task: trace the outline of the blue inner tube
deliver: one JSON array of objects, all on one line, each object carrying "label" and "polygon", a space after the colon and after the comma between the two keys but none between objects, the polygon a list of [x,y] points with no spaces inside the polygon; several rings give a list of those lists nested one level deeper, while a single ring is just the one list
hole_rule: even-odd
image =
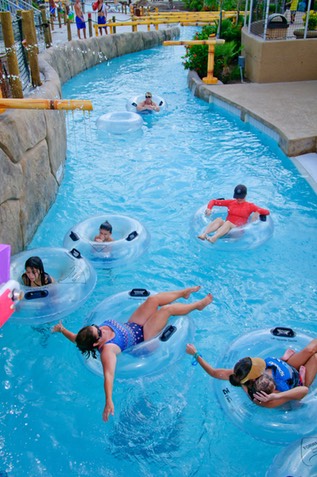
[{"label": "blue inner tube", "polygon": [[219,250],[232,251],[256,248],[268,240],[273,234],[274,227],[271,215],[265,216],[265,221],[260,220],[260,219],[253,222],[249,222],[243,226],[235,228],[222,238],[218,239],[216,243],[212,244],[206,240],[203,241],[197,238],[205,229],[211,221],[218,217],[225,219],[227,215],[227,208],[223,207],[214,207],[210,216],[206,216],[205,212],[207,204],[198,209],[194,215],[191,222],[191,228],[192,234],[200,244],[206,247],[218,248]]},{"label": "blue inner tube", "polygon": [[[92,262],[94,266],[105,268],[114,268],[130,262],[141,256],[148,248],[150,241],[150,236],[147,230],[141,223],[134,219],[121,215],[109,215],[93,216],[73,226],[67,233],[64,238],[63,246],[68,249],[75,247],[81,254]],[[107,220],[112,225],[114,241],[105,243],[96,242],[93,240],[99,232],[100,224]]]},{"label": "blue inner tube", "polygon": [[[307,396],[299,401],[293,401],[274,409],[261,408],[252,402],[242,388],[233,386],[227,381],[215,381],[216,393],[222,407],[226,414],[237,426],[257,439],[275,443],[281,443],[290,442],[300,437],[316,432],[317,412],[317,380],[315,379]],[[265,358],[270,356],[277,357],[282,356],[285,350],[290,347],[296,351],[300,350],[308,344],[312,338],[302,333],[297,332],[293,334],[288,328],[276,328],[272,330],[259,330],[243,336],[235,341],[218,363],[218,367],[232,368],[237,361],[244,357],[260,357]]]},{"label": "blue inner tube", "polygon": [[147,110],[141,111],[137,111],[137,105],[145,100],[145,95],[143,94],[143,95],[134,96],[134,97],[129,99],[126,104],[126,109],[129,111],[140,114],[156,114],[156,115],[161,113],[165,110],[167,110],[167,104],[165,100],[161,97],[156,95],[152,95],[152,99],[154,103],[155,103],[160,107],[160,111]]},{"label": "blue inner tube", "polygon": [[293,443],[282,450],[275,458],[272,464],[266,473],[266,477],[298,477],[310,477],[317,476],[317,437],[315,432],[315,436],[305,437]]},{"label": "blue inner tube", "polygon": [[121,111],[107,113],[101,116],[97,120],[97,128],[112,134],[124,134],[134,132],[138,130],[142,127],[143,123],[142,117],[134,112]]},{"label": "blue inner tube", "polygon": [[[33,325],[46,323],[60,319],[69,314],[75,310],[84,303],[94,288],[96,283],[96,273],[91,264],[85,259],[80,254],[77,250],[68,251],[62,248],[39,248],[24,251],[12,257],[11,262],[11,277],[21,285],[21,289],[24,293],[23,299],[17,302],[15,313],[11,316],[11,321]],[[55,283],[40,287],[28,287],[24,285],[21,277],[25,271],[25,261],[32,256],[39,256],[43,262],[45,272],[54,278]]]},{"label": "blue inner tube", "polygon": [[[118,356],[115,376],[121,379],[134,379],[162,372],[164,369],[178,361],[184,354],[185,347],[190,335],[190,321],[187,316],[182,316],[178,317],[171,317],[165,329],[157,336],[152,339],[139,344],[124,351]],[[85,326],[93,323],[99,325],[108,317],[122,323],[127,322],[132,314],[138,306],[144,302],[153,292],[143,289],[135,289],[124,292],[108,297],[95,308],[85,322]],[[92,372],[103,377],[103,372],[99,354],[97,360],[91,357],[87,359],[81,355],[80,357],[85,366]]]}]

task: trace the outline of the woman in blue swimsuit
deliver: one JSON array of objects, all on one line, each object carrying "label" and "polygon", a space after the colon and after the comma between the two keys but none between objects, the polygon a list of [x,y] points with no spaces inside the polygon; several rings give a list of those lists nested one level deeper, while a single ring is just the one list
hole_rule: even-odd
[{"label": "woman in blue swimsuit", "polygon": [[186,348],[187,353],[194,356],[195,359],[208,374],[216,379],[229,380],[233,386],[241,386],[255,404],[270,408],[274,408],[282,405],[292,400],[299,400],[306,396],[309,387],[315,379],[317,372],[317,339],[310,342],[305,348],[298,352],[292,352],[288,350],[281,359],[277,358],[269,357],[265,359],[248,357],[240,360],[236,363],[233,369],[214,368],[207,363],[200,355],[193,344],[188,344]]},{"label": "woman in blue swimsuit", "polygon": [[117,355],[131,346],[133,346],[143,341],[149,340],[159,334],[164,328],[168,320],[172,316],[186,315],[195,310],[202,310],[211,303],[212,299],[211,293],[201,300],[189,304],[179,303],[172,303],[179,298],[189,298],[192,293],[199,291],[200,287],[196,286],[180,290],[168,292],[164,292],[148,297],[147,300],[134,311],[127,323],[121,324],[114,320],[105,320],[100,326],[94,325],[84,327],[76,334],[68,330],[60,323],[54,326],[52,332],[60,332],[71,341],[75,343],[82,353],[88,356],[96,357],[96,351],[99,351],[104,373],[104,386],[106,402],[103,413],[103,420],[108,421],[110,415],[114,415],[114,406],[112,398],[114,377],[117,359]]}]

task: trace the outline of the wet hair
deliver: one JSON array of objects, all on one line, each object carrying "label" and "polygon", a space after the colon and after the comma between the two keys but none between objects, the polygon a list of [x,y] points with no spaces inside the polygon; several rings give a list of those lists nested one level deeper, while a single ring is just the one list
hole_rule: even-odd
[{"label": "wet hair", "polygon": [[248,394],[251,399],[254,400],[254,393],[259,392],[265,392],[266,394],[270,394],[275,391],[276,385],[276,384],[274,380],[271,376],[267,374],[263,374],[252,382],[249,382],[248,390]]},{"label": "wet hair", "polygon": [[[45,285],[46,283],[46,276],[43,263],[40,257],[36,256],[31,256],[25,263],[25,270],[30,267],[33,273],[35,269],[40,271],[40,277],[41,285]],[[22,276],[22,277],[26,286],[30,286],[31,282],[25,272]]]},{"label": "wet hair", "polygon": [[[235,386],[241,386],[241,380],[242,380],[247,376],[250,371],[252,366],[252,362],[250,357],[247,357],[240,360],[235,364],[234,369],[234,373],[229,376],[229,380],[232,385]],[[244,385],[248,385],[249,381],[247,381]]]},{"label": "wet hair", "polygon": [[91,356],[95,359],[97,358],[96,350],[96,346],[92,346],[98,341],[98,337],[97,339],[92,332],[92,326],[86,326],[81,329],[77,334],[75,341],[78,348],[81,352],[87,359]]},{"label": "wet hair", "polygon": [[107,221],[105,221],[105,222],[101,224],[99,228],[101,229],[99,230],[105,230],[109,232],[111,235],[112,231],[112,225]]}]

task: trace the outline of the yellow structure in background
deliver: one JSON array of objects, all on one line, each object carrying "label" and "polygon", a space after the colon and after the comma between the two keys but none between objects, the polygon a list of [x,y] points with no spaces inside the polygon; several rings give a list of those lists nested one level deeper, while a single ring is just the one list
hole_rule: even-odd
[{"label": "yellow structure in background", "polygon": [[203,78],[203,82],[207,84],[217,84],[218,80],[217,78],[213,76],[214,68],[214,49],[216,44],[222,44],[226,41],[222,39],[216,39],[214,40],[199,40],[177,41],[167,41],[163,42],[163,46],[169,46],[182,45],[186,46],[201,45],[208,45],[208,56],[207,73],[207,77]]},{"label": "yellow structure in background", "polygon": [[21,109],[44,110],[78,110],[89,111],[93,110],[93,107],[91,101],[85,100],[67,100],[59,99],[61,100],[38,99],[20,99],[4,98],[0,98],[0,112],[3,112],[7,109]]}]

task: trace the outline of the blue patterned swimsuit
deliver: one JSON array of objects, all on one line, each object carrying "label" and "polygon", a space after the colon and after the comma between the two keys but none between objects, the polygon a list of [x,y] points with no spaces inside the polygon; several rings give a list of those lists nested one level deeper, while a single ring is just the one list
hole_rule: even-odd
[{"label": "blue patterned swimsuit", "polygon": [[[126,349],[136,345],[139,343],[144,341],[143,331],[143,327],[133,322],[129,322],[121,324],[114,320],[106,320],[99,325],[100,327],[105,326],[109,326],[115,333],[115,337],[105,343],[106,344],[112,343],[117,345],[122,351],[126,350]],[[101,351],[102,347],[98,349]]]},{"label": "blue patterned swimsuit", "polygon": [[276,385],[276,389],[281,392],[286,391],[295,387],[303,385],[302,384],[298,371],[295,368],[284,361],[277,358],[269,357],[265,359],[267,369],[272,369],[272,376],[274,380]]}]

